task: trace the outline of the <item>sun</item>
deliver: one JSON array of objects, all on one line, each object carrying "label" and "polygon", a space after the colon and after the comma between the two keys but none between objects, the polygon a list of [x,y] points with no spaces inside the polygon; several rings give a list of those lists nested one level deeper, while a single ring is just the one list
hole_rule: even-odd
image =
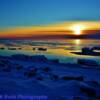
[{"label": "sun", "polygon": [[84,30],[84,26],[80,25],[76,25],[78,26],[74,26],[73,29],[75,35],[81,35],[82,33],[83,28]]},{"label": "sun", "polygon": [[74,30],[74,32],[76,35],[80,35],[81,33],[81,27],[80,26],[76,26]]}]

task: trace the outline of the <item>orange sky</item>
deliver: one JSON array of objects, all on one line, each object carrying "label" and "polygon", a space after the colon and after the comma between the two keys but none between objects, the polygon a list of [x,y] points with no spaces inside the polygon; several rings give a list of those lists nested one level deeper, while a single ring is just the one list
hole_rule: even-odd
[{"label": "orange sky", "polygon": [[[75,35],[74,32],[75,28],[78,26],[80,27],[82,31],[87,30],[100,30],[100,22],[96,22],[95,20],[95,22],[91,21],[91,22],[86,21],[82,22],[83,21],[79,22],[76,22],[77,21],[73,22],[66,22],[49,25],[41,26],[24,27],[21,27],[11,28],[0,31],[0,35],[1,39],[3,36],[3,38],[16,37],[28,37],[40,35],[60,35],[67,34],[65,35],[71,34]],[[82,33],[84,34],[83,31]]]}]

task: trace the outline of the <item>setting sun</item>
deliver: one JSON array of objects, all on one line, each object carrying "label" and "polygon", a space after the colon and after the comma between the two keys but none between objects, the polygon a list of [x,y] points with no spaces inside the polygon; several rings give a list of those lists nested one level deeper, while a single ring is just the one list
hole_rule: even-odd
[{"label": "setting sun", "polygon": [[84,30],[84,26],[78,25],[79,26],[74,26],[73,30],[75,35],[81,35],[82,33],[83,28]]},{"label": "setting sun", "polygon": [[81,33],[81,28],[82,27],[78,26],[74,28],[76,29],[74,30],[76,35],[80,35]]}]

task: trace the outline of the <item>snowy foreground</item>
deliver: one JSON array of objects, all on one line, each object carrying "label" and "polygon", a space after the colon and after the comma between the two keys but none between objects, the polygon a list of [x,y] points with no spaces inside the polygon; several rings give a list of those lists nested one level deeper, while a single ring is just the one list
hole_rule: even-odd
[{"label": "snowy foreground", "polygon": [[67,64],[62,63],[58,63],[60,62],[56,60],[49,60],[47,59],[43,56],[34,56],[18,55],[14,55],[12,56],[7,57],[0,56],[0,100],[100,100],[100,66],[88,66],[80,64],[66,63]]}]

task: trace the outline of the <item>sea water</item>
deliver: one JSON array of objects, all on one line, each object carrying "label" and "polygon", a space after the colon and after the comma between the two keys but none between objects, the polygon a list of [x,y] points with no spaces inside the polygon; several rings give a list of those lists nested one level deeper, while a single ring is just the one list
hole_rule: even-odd
[{"label": "sea water", "polygon": [[[86,39],[62,39],[54,40],[56,39],[50,40],[34,40],[30,39],[32,40],[0,40],[0,47],[4,47],[5,48],[4,50],[0,50],[0,55],[7,56],[13,55],[14,54],[18,54],[35,55],[44,55],[49,59],[59,59],[61,63],[62,62],[66,63],[69,62],[73,63],[78,61],[77,60],[78,58],[91,59],[96,60],[99,64],[100,62],[100,56],[95,56],[83,55],[79,55],[71,53],[71,52],[75,52],[77,51],[81,52],[81,49],[84,47],[89,47],[91,48],[96,46],[100,46],[100,40]],[[40,51],[36,49],[38,48],[45,48],[48,50],[44,51]],[[7,48],[16,48],[16,50],[10,50]],[[32,49],[35,48],[35,50]],[[22,49],[17,49],[20,48]],[[98,52],[100,52],[99,50]]]}]

